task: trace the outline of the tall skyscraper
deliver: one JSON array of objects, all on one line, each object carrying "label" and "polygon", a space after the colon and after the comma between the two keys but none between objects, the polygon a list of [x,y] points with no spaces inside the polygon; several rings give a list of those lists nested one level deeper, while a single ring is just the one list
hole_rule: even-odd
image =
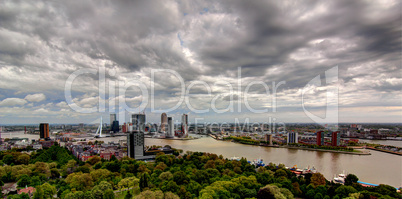
[{"label": "tall skyscraper", "polygon": [[113,131],[113,133],[115,133],[119,132],[119,121],[113,121],[111,131]]},{"label": "tall skyscraper", "polygon": [[110,114],[110,126],[112,126],[114,121],[116,121],[117,117],[116,119],[116,114],[112,113],[114,114]]},{"label": "tall skyscraper", "polygon": [[172,138],[173,136],[174,138],[174,132],[175,134],[174,129],[174,124],[173,119],[172,117],[168,117],[167,119],[168,123],[168,133],[166,137]]},{"label": "tall skyscraper", "polygon": [[287,137],[287,141],[288,145],[290,143],[298,143],[298,133],[296,132],[290,132],[291,133],[288,133]]},{"label": "tall skyscraper", "polygon": [[49,124],[47,123],[40,123],[39,130],[40,128],[40,138],[41,138],[45,139],[50,137],[49,134]]},{"label": "tall skyscraper", "polygon": [[131,123],[132,121],[133,127],[133,131],[140,131],[145,132],[146,115],[144,113],[141,113],[137,114],[132,114]]},{"label": "tall skyscraper", "polygon": [[337,130],[336,132],[332,132],[332,136],[331,145],[334,146],[339,146],[340,144],[340,134]]},{"label": "tall skyscraper", "polygon": [[266,144],[273,145],[273,135],[271,134],[265,134],[265,136],[264,141],[268,143]]},{"label": "tall skyscraper", "polygon": [[140,131],[132,131],[127,134],[127,153],[128,157],[133,158],[144,156],[144,132]]},{"label": "tall skyscraper", "polygon": [[182,136],[187,136],[188,130],[188,116],[187,114],[183,114],[182,117],[181,125],[181,129],[183,134]]},{"label": "tall skyscraper", "polygon": [[162,132],[166,132],[166,127],[168,124],[167,114],[166,113],[162,113],[161,116],[161,127],[160,131]]},{"label": "tall skyscraper", "polygon": [[322,146],[320,145],[324,145],[324,131],[321,131],[317,132],[317,137],[316,135],[317,139],[317,145]]},{"label": "tall skyscraper", "polygon": [[127,125],[125,122],[122,126],[122,132],[125,133],[127,132]]}]

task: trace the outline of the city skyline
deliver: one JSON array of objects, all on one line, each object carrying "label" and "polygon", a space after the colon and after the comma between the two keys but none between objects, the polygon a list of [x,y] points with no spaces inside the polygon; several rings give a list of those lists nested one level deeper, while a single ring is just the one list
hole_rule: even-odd
[{"label": "city skyline", "polygon": [[[95,123],[100,117],[109,118],[110,114],[116,113],[120,124],[130,121],[130,115],[145,111],[147,122],[160,123],[162,111],[176,119],[187,113],[189,123],[194,123],[194,118],[204,118],[204,122],[235,122],[236,117],[239,121],[269,122],[270,118],[283,123],[312,123],[317,122],[312,115],[323,118],[332,99],[336,99],[338,121],[330,120],[326,123],[402,123],[402,89],[400,45],[401,41],[401,1],[340,1],[300,2],[296,1],[276,2],[245,2],[239,1],[217,2],[186,2],[168,1],[139,3],[114,1],[105,4],[95,1],[78,5],[71,2],[52,2],[40,1],[28,2],[3,1],[0,8],[0,126],[8,124],[69,123]],[[85,113],[75,110],[68,99],[80,108],[95,108],[95,112]],[[126,106],[134,109],[146,101],[144,109],[129,112],[121,103],[124,99]],[[327,73],[336,67],[336,81],[328,81]],[[144,86],[146,93],[134,85],[126,88],[122,86],[132,81]],[[335,98],[328,91],[335,88],[337,92]],[[77,73],[86,69],[86,73]],[[177,105],[173,110],[165,111]],[[203,112],[193,110],[208,110]]]}]

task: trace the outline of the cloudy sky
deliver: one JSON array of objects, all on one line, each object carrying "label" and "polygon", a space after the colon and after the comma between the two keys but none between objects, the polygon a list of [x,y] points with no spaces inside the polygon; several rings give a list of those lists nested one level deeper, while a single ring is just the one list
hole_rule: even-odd
[{"label": "cloudy sky", "polygon": [[59,123],[91,123],[101,116],[109,123],[109,112],[118,112],[121,122],[128,121],[129,112],[145,111],[148,122],[159,122],[161,111],[180,120],[180,114],[189,113],[189,119],[208,122],[235,122],[236,118],[241,121],[268,122],[270,118],[278,122],[402,122],[401,24],[401,1],[386,0],[382,1],[234,1],[114,1],[32,1],[0,0],[0,124],[35,124],[40,122]]}]

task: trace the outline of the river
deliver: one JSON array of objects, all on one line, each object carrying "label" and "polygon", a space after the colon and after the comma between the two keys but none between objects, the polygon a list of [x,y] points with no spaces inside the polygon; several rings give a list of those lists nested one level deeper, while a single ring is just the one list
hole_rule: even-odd
[{"label": "river", "polygon": [[[244,157],[250,160],[261,158],[266,164],[271,162],[277,164],[282,163],[289,167],[295,165],[299,168],[303,169],[309,166],[313,166],[329,180],[333,179],[334,175],[341,173],[352,173],[358,176],[359,180],[362,181],[377,184],[387,184],[396,187],[402,186],[402,156],[368,150],[372,155],[354,155],[337,153],[313,151],[309,151],[293,149],[264,147],[240,144],[231,142],[219,141],[213,139],[209,137],[201,137],[203,138],[192,140],[172,140],[145,138],[145,145],[158,145],[162,146],[167,145],[186,151],[196,151],[214,153],[229,158],[234,156],[239,157]],[[13,132],[11,137],[27,137],[31,139],[37,139],[39,135],[30,135],[19,132]],[[381,141],[381,144],[400,146],[401,141]],[[124,137],[116,137],[112,138],[101,138],[104,142],[113,141],[117,142],[120,139],[127,139]],[[2,138],[10,137],[9,133],[3,133]],[[369,140],[361,140],[367,142]]]}]

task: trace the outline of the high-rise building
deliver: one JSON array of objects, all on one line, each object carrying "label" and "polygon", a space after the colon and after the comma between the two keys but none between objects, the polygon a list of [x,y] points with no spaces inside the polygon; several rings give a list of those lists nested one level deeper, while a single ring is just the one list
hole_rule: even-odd
[{"label": "high-rise building", "polygon": [[340,144],[340,134],[337,130],[336,132],[332,132],[332,136],[331,145],[334,146],[339,146]]},{"label": "high-rise building", "polygon": [[133,158],[141,157],[144,156],[144,132],[142,131],[132,131],[127,134],[127,153],[128,157]]},{"label": "high-rise building", "polygon": [[267,144],[272,145],[273,145],[273,135],[271,134],[265,134],[265,136],[264,140]]},{"label": "high-rise building", "polygon": [[317,139],[316,137],[317,141],[317,145],[322,146],[320,145],[324,145],[324,131],[320,131],[318,132],[317,133],[317,137],[316,135]]},{"label": "high-rise building", "polygon": [[296,132],[290,132],[291,133],[288,133],[287,137],[287,141],[288,145],[290,143],[298,143],[298,133]]},{"label": "high-rise building", "polygon": [[132,122],[133,127],[133,131],[140,131],[145,132],[146,116],[145,114],[141,113],[137,114],[132,114],[131,122]]},{"label": "high-rise building", "polygon": [[182,117],[181,124],[182,136],[187,136],[188,132],[188,116],[187,114],[183,114]]},{"label": "high-rise building", "polygon": [[119,132],[119,121],[113,121],[111,131],[113,131],[113,133],[115,133]]},{"label": "high-rise building", "polygon": [[110,114],[110,126],[112,126],[114,121],[116,121],[116,114],[112,113],[114,114]]},{"label": "high-rise building", "polygon": [[167,119],[168,123],[168,133],[166,137],[174,137],[174,132],[175,134],[174,129],[174,124],[173,119],[172,117],[168,117]]},{"label": "high-rise building", "polygon": [[127,125],[125,122],[122,126],[122,132],[125,133],[127,132]]},{"label": "high-rise building", "polygon": [[40,128],[40,138],[41,138],[45,139],[50,137],[49,134],[49,124],[47,123],[40,123],[39,130]]},{"label": "high-rise building", "polygon": [[168,124],[167,118],[167,114],[166,113],[162,113],[161,116],[161,130],[159,131],[164,132],[166,132],[166,127]]}]

